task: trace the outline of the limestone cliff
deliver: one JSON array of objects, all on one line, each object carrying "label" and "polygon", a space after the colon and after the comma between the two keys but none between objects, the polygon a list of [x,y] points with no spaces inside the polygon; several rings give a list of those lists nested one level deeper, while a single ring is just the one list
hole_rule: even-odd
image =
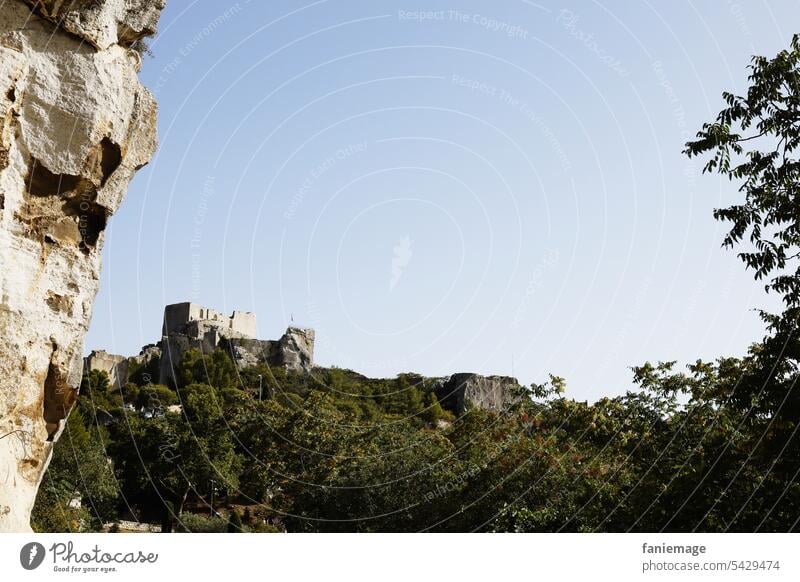
[{"label": "limestone cliff", "polygon": [[439,382],[436,388],[436,394],[442,406],[458,415],[462,414],[473,407],[502,412],[519,398],[520,387],[516,378],[501,376],[483,376],[472,373],[457,373]]},{"label": "limestone cliff", "polygon": [[315,330],[307,328],[289,327],[284,335],[278,340],[262,340],[247,338],[228,337],[221,344],[230,354],[240,367],[247,367],[262,363],[267,363],[272,366],[281,367],[292,372],[310,372],[314,366],[314,356]]},{"label": "limestone cliff", "polygon": [[81,377],[83,343],[99,281],[101,249],[107,220],[117,209],[136,170],[149,161],[156,147],[156,103],[137,78],[141,56],[130,48],[155,29],[163,1],[155,0],[6,0],[0,15],[0,531],[29,531],[29,515],[53,445],[74,402]]}]

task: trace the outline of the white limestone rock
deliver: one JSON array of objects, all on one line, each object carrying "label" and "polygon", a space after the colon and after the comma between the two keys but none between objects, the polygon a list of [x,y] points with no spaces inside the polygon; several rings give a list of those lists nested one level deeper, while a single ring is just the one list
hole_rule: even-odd
[{"label": "white limestone rock", "polygon": [[315,338],[315,330],[307,328],[289,327],[286,332],[278,342],[278,364],[291,371],[309,371],[313,366],[313,358]]},{"label": "white limestone rock", "polygon": [[99,0],[95,1],[77,0],[23,0],[28,4],[41,16],[57,23],[60,27],[90,43],[101,51],[117,44],[124,47],[130,47],[139,40],[155,33],[160,13],[165,5],[165,0]]},{"label": "white limestone rock", "polygon": [[520,387],[516,378],[501,376],[484,376],[472,373],[457,373],[440,381],[436,387],[436,395],[443,407],[459,415],[474,407],[498,412],[502,412],[520,398]]},{"label": "white limestone rock", "polygon": [[[29,518],[39,484],[67,414],[74,403],[81,377],[83,343],[99,281],[101,251],[106,223],[118,207],[136,170],[149,161],[156,147],[156,103],[151,95],[138,81],[139,54],[127,47],[133,37],[153,31],[162,2],[107,0],[84,2],[9,0],[0,11],[0,531],[29,531]],[[38,14],[60,21],[60,27]],[[27,4],[35,5],[35,15]]]},{"label": "white limestone rock", "polygon": [[84,367],[84,371],[98,371],[105,372],[108,377],[109,383],[112,388],[118,389],[127,383],[127,371],[129,358],[119,355],[111,354],[103,350],[94,350],[85,358]]},{"label": "white limestone rock", "polygon": [[313,370],[314,366],[313,356],[314,352],[315,333],[313,329],[305,328],[289,327],[284,335],[278,340],[264,340],[249,338],[225,338],[224,346],[238,366],[242,369],[265,363],[271,366],[280,367],[292,372],[307,373]]}]

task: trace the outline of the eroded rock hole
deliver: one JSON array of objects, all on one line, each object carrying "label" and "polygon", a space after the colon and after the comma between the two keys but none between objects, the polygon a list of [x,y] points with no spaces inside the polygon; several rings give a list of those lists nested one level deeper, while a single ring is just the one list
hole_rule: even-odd
[{"label": "eroded rock hole", "polygon": [[81,178],[77,176],[66,174],[55,174],[48,169],[36,159],[32,159],[29,168],[29,172],[26,182],[28,186],[28,192],[34,196],[52,196],[75,191],[81,183]]},{"label": "eroded rock hole", "polygon": [[64,206],[65,214],[76,217],[81,238],[80,248],[86,252],[95,247],[99,238],[101,233],[105,230],[108,219],[108,213],[106,209],[87,197],[83,196],[67,201]]},{"label": "eroded rock hole", "polygon": [[120,165],[122,160],[122,153],[119,145],[115,143],[107,137],[104,137],[100,143],[101,155],[101,170],[102,176],[101,185],[104,185],[108,179],[117,169]]},{"label": "eroded rock hole", "polygon": [[43,415],[46,425],[49,441],[53,440],[60,426],[60,421],[66,418],[77,398],[77,390],[69,386],[65,379],[65,375],[54,362],[51,362],[48,371],[44,387]]}]

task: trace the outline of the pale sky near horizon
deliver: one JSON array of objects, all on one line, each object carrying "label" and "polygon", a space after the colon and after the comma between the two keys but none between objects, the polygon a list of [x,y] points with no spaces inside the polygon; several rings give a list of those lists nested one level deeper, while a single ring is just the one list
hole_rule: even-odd
[{"label": "pale sky near horizon", "polygon": [[129,355],[159,338],[164,304],[190,300],[223,311],[257,311],[260,338],[278,338],[289,322],[317,329],[317,362],[384,377],[408,370],[434,376],[463,371],[515,375],[526,384],[553,373],[567,378],[569,396],[591,400],[631,388],[629,367],[650,360],[691,361],[741,353],[764,332],[753,308],[778,306],[731,252],[719,248],[726,226],[713,220],[712,209],[737,201],[735,184],[700,173],[701,163],[682,156],[683,143],[722,108],[721,91],[743,92],[751,54],[773,55],[788,45],[800,15],[796,2],[501,2],[452,1],[180,2],[170,1],[140,76],[160,102],[160,148],[152,163],[140,172],[107,232],[102,281],[85,347]]}]

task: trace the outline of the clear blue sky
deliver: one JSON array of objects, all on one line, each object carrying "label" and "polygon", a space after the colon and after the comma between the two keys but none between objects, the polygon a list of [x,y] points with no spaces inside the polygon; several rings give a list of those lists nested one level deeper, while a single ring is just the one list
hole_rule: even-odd
[{"label": "clear blue sky", "polygon": [[771,55],[787,45],[799,19],[796,1],[758,2],[506,2],[170,1],[141,76],[160,101],[160,150],[151,164],[140,172],[108,230],[101,286],[86,346],[130,355],[159,338],[163,305],[188,299],[219,310],[256,310],[261,338],[278,338],[290,321],[317,329],[317,363],[351,368],[373,376],[391,376],[406,370],[437,376],[463,370],[502,375],[512,371],[525,383],[544,380],[549,372],[566,377],[570,396],[590,400],[630,388],[630,366],[649,360],[690,360],[742,353],[764,330],[752,307],[775,307],[732,254],[719,248],[725,227],[712,219],[712,208],[735,201],[735,188],[725,180],[699,174],[700,165],[681,156],[682,143],[721,108],[722,90],[743,91],[751,54]]}]

